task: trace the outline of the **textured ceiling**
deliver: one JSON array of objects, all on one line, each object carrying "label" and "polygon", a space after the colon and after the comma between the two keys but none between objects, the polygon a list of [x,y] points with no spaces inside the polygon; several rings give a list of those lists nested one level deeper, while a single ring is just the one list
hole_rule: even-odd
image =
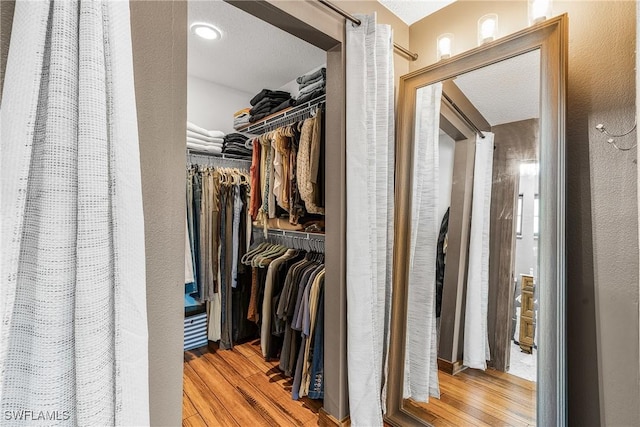
[{"label": "textured ceiling", "polygon": [[204,22],[212,24],[221,30],[223,35],[221,40],[211,41],[202,39],[189,31],[188,44],[188,74],[197,77],[249,93],[258,93],[262,88],[276,89],[314,68],[326,63],[326,52],[295,37],[225,2],[219,0],[209,1],[189,1],[189,26],[195,22]]},{"label": "textured ceiling", "polygon": [[444,7],[454,2],[456,0],[379,0],[379,2],[401,19],[408,25],[411,25],[416,22]]},{"label": "textured ceiling", "polygon": [[455,83],[462,91],[476,108],[492,126],[533,118],[539,118],[540,62],[539,49],[459,76],[455,79]]}]

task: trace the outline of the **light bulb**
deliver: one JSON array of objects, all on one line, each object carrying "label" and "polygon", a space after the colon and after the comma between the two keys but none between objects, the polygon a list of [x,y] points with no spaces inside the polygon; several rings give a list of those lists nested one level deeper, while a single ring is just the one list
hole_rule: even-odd
[{"label": "light bulb", "polygon": [[551,4],[551,0],[529,0],[529,23],[534,24],[543,21],[552,15],[552,11]]},{"label": "light bulb", "polygon": [[437,41],[437,60],[446,59],[452,56],[453,41],[453,34],[448,33],[438,36]]},{"label": "light bulb", "polygon": [[498,26],[498,18],[497,14],[488,14],[481,17],[478,21],[478,44],[481,45],[481,44],[495,40],[497,38]]}]

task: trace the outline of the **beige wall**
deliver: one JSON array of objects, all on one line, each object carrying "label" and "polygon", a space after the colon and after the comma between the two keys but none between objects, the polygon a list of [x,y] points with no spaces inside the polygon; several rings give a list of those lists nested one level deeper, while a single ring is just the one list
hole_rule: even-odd
[{"label": "beige wall", "polygon": [[[636,149],[626,153],[615,151],[593,127],[602,121],[613,130],[629,129],[633,124],[635,92],[635,1],[555,1],[554,15],[567,12],[569,16],[569,53],[567,143],[567,216],[568,354],[569,418],[571,426],[605,425],[610,426],[640,425],[639,399],[638,293],[637,169],[633,162],[637,155]],[[498,12],[500,36],[527,26],[527,2],[459,1],[410,27],[411,49],[420,55],[419,62],[410,64],[412,70],[435,63],[436,35],[446,32],[455,33],[454,54],[476,46],[476,21],[483,13]],[[631,138],[622,141],[629,144],[635,141]]]},{"label": "beige wall", "polygon": [[466,51],[477,46],[477,20],[482,16],[488,13],[498,13],[498,37],[513,33],[527,26],[527,2],[522,0],[498,1],[473,1],[458,0],[450,5],[419,21],[410,26],[410,50],[417,53],[419,57],[417,61],[409,63],[411,71],[421,68],[436,62],[436,42],[438,35],[451,32],[454,36],[452,51],[453,55]]},{"label": "beige wall", "polygon": [[[338,41],[344,41],[344,20],[341,16],[314,0],[268,0],[274,5],[284,11],[324,32]],[[369,0],[347,1],[334,0],[333,3],[351,14],[376,12],[378,23],[391,25],[394,32],[394,41],[404,47],[409,48],[409,26],[378,2]],[[394,63],[396,83],[400,76],[406,74],[409,70],[409,61],[401,53],[396,53]]]},{"label": "beige wall", "polygon": [[136,1],[131,3],[131,20],[134,68],[139,132],[146,248],[148,326],[149,330],[149,373],[151,426],[181,426],[184,296],[185,168],[184,137],[186,131],[187,83],[187,3],[174,1]]}]

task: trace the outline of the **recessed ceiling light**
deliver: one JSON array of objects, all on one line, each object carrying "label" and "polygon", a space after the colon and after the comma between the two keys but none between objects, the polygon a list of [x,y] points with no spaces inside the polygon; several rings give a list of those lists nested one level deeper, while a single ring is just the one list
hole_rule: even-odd
[{"label": "recessed ceiling light", "polygon": [[191,31],[196,35],[204,39],[209,40],[216,40],[222,38],[222,33],[219,29],[212,25],[207,23],[195,23],[190,26]]}]

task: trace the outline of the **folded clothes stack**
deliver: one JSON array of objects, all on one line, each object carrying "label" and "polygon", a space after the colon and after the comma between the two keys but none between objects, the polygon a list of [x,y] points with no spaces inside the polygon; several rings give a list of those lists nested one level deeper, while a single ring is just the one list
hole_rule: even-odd
[{"label": "folded clothes stack", "polygon": [[191,150],[196,151],[214,154],[221,154],[223,151],[224,139],[225,135],[223,132],[214,130],[210,131],[187,121],[186,144],[187,148]]},{"label": "folded clothes stack", "polygon": [[296,80],[299,85],[299,93],[295,100],[295,105],[303,104],[320,96],[325,94],[326,88],[326,68],[323,67],[312,73],[298,77]]},{"label": "folded clothes stack", "polygon": [[239,133],[232,133],[224,136],[224,145],[222,151],[226,156],[234,158],[251,158],[253,153],[252,139],[249,139],[245,136]]},{"label": "folded clothes stack", "polygon": [[268,89],[264,89],[251,99],[250,103],[252,107],[249,112],[250,116],[249,121],[253,123],[261,119],[293,105],[293,101],[289,92],[279,91],[273,91]]},{"label": "folded clothes stack", "polygon": [[247,108],[240,110],[234,114],[234,120],[233,125],[234,129],[238,130],[243,127],[249,124],[250,123],[249,118],[250,120],[250,112],[251,108]]}]

